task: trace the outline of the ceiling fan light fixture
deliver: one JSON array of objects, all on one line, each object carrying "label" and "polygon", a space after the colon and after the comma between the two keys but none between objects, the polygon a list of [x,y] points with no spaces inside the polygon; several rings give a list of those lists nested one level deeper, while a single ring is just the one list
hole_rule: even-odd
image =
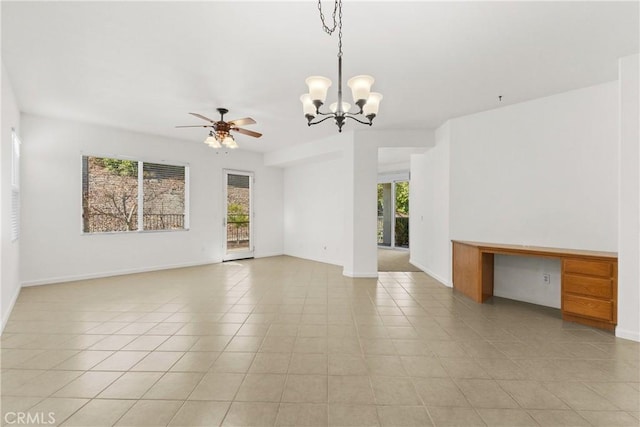
[{"label": "ceiling fan light fixture", "polygon": [[217,138],[217,136],[214,136],[213,132],[210,132],[208,137],[203,142],[213,148],[220,148],[221,145],[220,144]]},{"label": "ceiling fan light fixture", "polygon": [[226,121],[223,116],[229,112],[226,108],[216,108],[220,115],[220,119],[216,121],[198,113],[188,113],[209,123],[205,125],[195,125],[175,126],[179,128],[188,128],[197,127],[212,128],[207,137],[203,142],[212,148],[217,149],[224,147],[230,149],[240,148],[230,132],[235,132],[255,138],[260,138],[262,134],[257,132],[239,127],[238,126],[256,124],[255,120],[249,117]]},{"label": "ceiling fan light fixture", "polygon": [[222,143],[224,146],[230,149],[234,149],[238,148],[238,145],[233,137],[229,135],[228,135],[223,139]]}]

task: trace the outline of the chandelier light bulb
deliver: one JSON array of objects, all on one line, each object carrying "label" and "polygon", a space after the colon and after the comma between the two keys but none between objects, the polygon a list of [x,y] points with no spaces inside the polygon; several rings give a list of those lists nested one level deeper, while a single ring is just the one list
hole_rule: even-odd
[{"label": "chandelier light bulb", "polygon": [[[342,112],[346,113],[347,112],[350,110],[351,106],[350,104],[346,102],[342,102]],[[338,104],[339,103],[335,102],[331,104],[330,104],[329,108],[332,113],[336,113]]]},{"label": "chandelier light bulb", "polygon": [[363,112],[365,116],[373,115],[377,115],[378,113],[380,101],[384,98],[380,93],[371,92],[368,98],[366,103],[363,108]]},{"label": "chandelier light bulb", "polygon": [[315,117],[316,113],[316,108],[312,102],[310,94],[303,94],[300,98],[301,103],[302,101],[303,107],[303,111],[306,117],[308,115]]},{"label": "chandelier light bulb", "polygon": [[325,77],[319,76],[311,76],[306,79],[305,82],[308,85],[311,101],[319,101],[324,103],[326,99],[328,88],[332,85],[331,80]]},{"label": "chandelier light bulb", "polygon": [[358,75],[348,80],[347,84],[351,89],[354,102],[361,100],[368,100],[371,88],[375,80],[372,76],[366,75]]}]

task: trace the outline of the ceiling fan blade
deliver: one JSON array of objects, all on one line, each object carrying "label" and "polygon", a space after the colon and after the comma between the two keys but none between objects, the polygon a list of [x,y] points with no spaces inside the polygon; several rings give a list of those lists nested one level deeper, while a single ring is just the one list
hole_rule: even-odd
[{"label": "ceiling fan blade", "polygon": [[188,113],[194,116],[210,122],[213,123],[215,123],[215,121],[200,114],[196,113],[190,113],[192,112]]},{"label": "ceiling fan blade", "polygon": [[240,126],[245,125],[254,124],[257,122],[253,119],[248,117],[246,118],[238,119],[229,121],[228,123],[234,126]]},{"label": "ceiling fan blade", "polygon": [[198,127],[202,127],[206,128],[209,127],[213,128],[215,126],[209,125],[184,125],[182,126],[174,126],[177,128],[181,128]]},{"label": "ceiling fan blade", "polygon": [[262,134],[260,133],[249,130],[248,130],[241,128],[234,127],[230,129],[239,133],[242,134],[258,138],[262,136]]}]

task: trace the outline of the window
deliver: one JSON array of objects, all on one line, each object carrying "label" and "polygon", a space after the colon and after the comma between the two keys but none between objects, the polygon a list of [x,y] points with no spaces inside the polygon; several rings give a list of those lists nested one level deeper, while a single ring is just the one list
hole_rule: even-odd
[{"label": "window", "polygon": [[123,159],[100,157],[82,156],[82,202],[83,232],[88,233],[140,231],[149,230],[188,230],[188,213],[186,208],[188,201],[188,167],[184,166],[146,162]]},{"label": "window", "polygon": [[14,129],[12,131],[12,156],[11,179],[11,237],[12,241],[18,240],[20,228],[20,147],[21,143]]},{"label": "window", "polygon": [[143,186],[144,202],[143,209],[144,213],[143,230],[184,229],[185,195],[185,167],[152,163],[143,163]]}]

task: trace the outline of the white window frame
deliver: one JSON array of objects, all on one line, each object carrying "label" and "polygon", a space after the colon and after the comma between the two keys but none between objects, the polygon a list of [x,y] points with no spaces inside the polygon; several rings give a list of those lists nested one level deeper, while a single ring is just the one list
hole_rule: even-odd
[{"label": "white window frame", "polygon": [[[115,235],[142,233],[153,233],[182,232],[190,230],[190,164],[184,162],[153,159],[110,154],[93,154],[80,152],[80,193],[81,197],[80,202],[80,230],[82,235],[100,235],[117,234]],[[134,161],[138,162],[138,225],[137,230],[125,231],[85,232],[82,216],[82,196],[83,192],[82,183],[83,166],[82,161],[83,157],[110,158],[110,159]],[[180,229],[154,230],[144,230],[143,223],[143,202],[144,198],[143,183],[143,163],[149,163],[162,164],[172,166],[180,166],[185,168],[185,197],[184,227]]]},{"label": "white window frame", "polygon": [[20,206],[21,202],[20,183],[20,162],[21,156],[20,152],[21,148],[21,141],[17,134],[16,130],[12,128],[11,134],[12,148],[11,179],[11,241],[14,242],[19,239],[20,231]]}]

